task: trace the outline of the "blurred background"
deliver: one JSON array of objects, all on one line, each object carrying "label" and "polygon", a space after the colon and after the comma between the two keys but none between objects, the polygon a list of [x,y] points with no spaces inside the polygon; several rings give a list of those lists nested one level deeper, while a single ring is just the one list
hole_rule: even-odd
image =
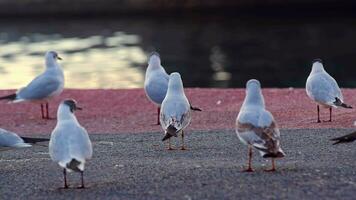
[{"label": "blurred background", "polygon": [[56,50],[63,59],[60,63],[65,70],[66,88],[142,88],[147,62],[147,55],[152,51],[158,51],[161,55],[163,65],[168,73],[176,71],[181,72],[185,87],[217,87],[221,88],[244,87],[247,80],[251,78],[260,79],[264,87],[304,87],[308,75],[314,58],[321,58],[327,71],[337,79],[341,87],[356,87],[356,2],[345,0],[182,0],[71,0],[0,0],[0,89],[18,88],[24,86],[44,69],[44,53],[48,50]]}]

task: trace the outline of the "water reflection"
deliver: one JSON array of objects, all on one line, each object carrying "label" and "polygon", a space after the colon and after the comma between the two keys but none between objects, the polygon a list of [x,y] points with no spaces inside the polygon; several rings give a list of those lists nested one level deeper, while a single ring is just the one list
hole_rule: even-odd
[{"label": "water reflection", "polygon": [[43,70],[43,54],[48,50],[57,50],[64,59],[61,63],[65,72],[67,88],[127,88],[142,87],[146,65],[146,55],[153,50],[158,50],[162,56],[164,65],[168,72],[178,71],[182,74],[185,86],[190,87],[243,87],[247,79],[254,78],[259,78],[265,87],[303,87],[311,66],[310,60],[320,56],[325,62],[327,70],[336,78],[342,87],[356,87],[354,62],[355,63],[354,48],[356,29],[353,25],[356,20],[347,18],[327,19],[287,19],[283,20],[265,19],[243,19],[218,16],[216,17],[172,18],[92,19],[54,20],[0,21],[0,72],[3,76],[0,80],[0,89],[15,88],[23,86]]}]

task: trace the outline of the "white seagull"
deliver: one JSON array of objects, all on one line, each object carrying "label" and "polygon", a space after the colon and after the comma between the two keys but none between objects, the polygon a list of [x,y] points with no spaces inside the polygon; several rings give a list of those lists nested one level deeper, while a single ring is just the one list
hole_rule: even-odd
[{"label": "white seagull", "polygon": [[272,167],[269,171],[275,171],[275,166],[274,159],[286,156],[280,146],[280,133],[275,121],[271,113],[265,109],[264,99],[262,94],[260,82],[254,79],[252,79],[247,82],[246,87],[246,95],[243,103],[239,113],[236,120],[236,131],[237,135],[241,142],[247,145],[249,150],[248,157],[248,167],[245,171],[249,172],[253,171],[251,163],[252,155],[252,147],[258,150],[262,157],[272,159]]},{"label": "white seagull", "polygon": [[50,141],[49,146],[49,152],[51,157],[53,161],[57,162],[63,169],[64,181],[64,188],[68,188],[66,176],[67,169],[69,172],[73,171],[81,173],[81,188],[85,188],[83,177],[84,167],[86,160],[92,158],[92,145],[89,137],[87,132],[78,122],[74,114],[74,111],[82,109],[76,105],[78,104],[73,100],[64,100],[60,105],[58,109],[57,116],[57,124],[55,128],[52,132]]},{"label": "white seagull", "polygon": [[[14,103],[23,102],[23,101],[40,102],[41,104],[41,109],[42,119],[49,119],[49,110],[48,100],[53,97],[58,96],[63,91],[64,85],[64,76],[63,71],[59,64],[57,63],[57,59],[62,60],[55,51],[50,51],[45,54],[45,64],[46,68],[44,72],[31,81],[27,86],[20,89],[15,93],[6,96],[0,97],[0,100],[9,100]],[[45,102],[46,108],[46,116],[45,114],[43,105]]]},{"label": "white seagull", "polygon": [[8,131],[4,129],[0,128],[0,151],[7,150],[15,148],[18,148],[31,147],[33,143],[34,144],[40,142],[49,141],[49,139],[43,138],[39,138],[21,137],[19,136],[15,133]]},{"label": "white seagull", "polygon": [[331,123],[332,119],[332,108],[344,107],[345,108],[352,108],[351,106],[344,103],[343,100],[343,96],[339,87],[337,83],[334,78],[327,73],[324,69],[321,59],[314,59],[311,72],[307,79],[306,86],[306,93],[311,99],[317,103],[317,122],[319,123],[321,122],[320,117],[320,110],[319,105],[324,107],[329,108],[329,115],[330,113],[329,120]]},{"label": "white seagull", "polygon": [[148,66],[146,70],[146,72],[144,86],[145,91],[146,95],[150,101],[154,103],[157,107],[157,124],[159,125],[160,120],[159,117],[160,110],[161,104],[165,97],[167,92],[169,77],[165,70],[161,64],[160,55],[156,52],[152,52],[149,57],[148,62]]},{"label": "white seagull", "polygon": [[185,151],[184,138],[184,130],[189,124],[191,120],[191,111],[190,104],[186,96],[185,97],[184,89],[181,77],[179,73],[175,72],[170,74],[169,78],[168,89],[167,94],[163,101],[161,106],[160,119],[160,123],[162,127],[165,132],[165,135],[162,141],[169,140],[169,150],[172,150],[170,139],[173,136],[177,137],[179,132],[181,132],[182,144],[181,149]]}]

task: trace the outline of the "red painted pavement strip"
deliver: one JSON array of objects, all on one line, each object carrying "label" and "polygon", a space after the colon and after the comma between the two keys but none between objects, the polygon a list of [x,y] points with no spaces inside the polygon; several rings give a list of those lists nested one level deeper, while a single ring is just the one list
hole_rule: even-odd
[{"label": "red painted pavement strip", "polygon": [[[156,121],[156,108],[146,97],[143,89],[89,90],[84,90],[66,89],[61,96],[54,99],[50,102],[50,115],[54,117],[60,100],[67,98],[75,98],[84,109],[76,113],[79,121],[90,133],[140,133],[161,131],[160,126],[154,125]],[[277,120],[279,127],[284,128],[352,128],[355,120],[356,122],[356,109],[343,109],[341,108],[333,110],[333,122],[315,123],[316,119],[316,105],[307,97],[304,89],[264,89],[263,92],[268,110],[270,110]],[[245,95],[244,89],[212,89],[188,88],[186,93],[192,104],[203,109],[203,112],[194,112],[192,122],[188,130],[226,130],[233,129],[236,117]],[[7,104],[6,102],[0,102],[0,127],[16,132],[22,135],[40,134],[49,134],[55,126],[56,120],[42,120],[40,117],[40,108],[39,104],[29,103]],[[346,102],[356,107],[356,89],[342,89]],[[321,119],[328,120],[328,109],[321,109]],[[0,95],[1,96],[14,92],[9,90],[1,90]]]}]

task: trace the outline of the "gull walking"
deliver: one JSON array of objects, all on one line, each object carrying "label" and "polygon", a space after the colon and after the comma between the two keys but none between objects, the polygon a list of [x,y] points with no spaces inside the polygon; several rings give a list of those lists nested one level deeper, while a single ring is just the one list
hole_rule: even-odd
[{"label": "gull walking", "polygon": [[185,97],[184,89],[180,74],[176,72],[170,74],[169,78],[168,89],[167,94],[162,103],[160,115],[160,122],[162,127],[165,132],[165,135],[162,141],[169,140],[169,145],[168,149],[172,150],[170,139],[173,136],[177,137],[179,132],[181,132],[181,140],[182,144],[181,149],[185,151],[184,138],[184,129],[190,124],[191,118],[191,111],[190,104],[186,96]]},{"label": "gull walking", "polygon": [[320,117],[320,110],[319,105],[324,107],[329,108],[329,122],[333,121],[332,120],[332,108],[336,108],[340,107],[347,108],[352,108],[351,106],[344,103],[343,100],[343,96],[339,87],[337,83],[334,78],[327,73],[324,69],[321,59],[314,59],[312,67],[312,71],[307,79],[306,86],[306,90],[307,94],[311,99],[317,103],[317,122],[319,123],[321,122]]},{"label": "gull walking", "polygon": [[66,175],[67,169],[69,172],[73,171],[81,173],[81,186],[78,188],[85,188],[84,183],[83,175],[85,162],[92,157],[92,145],[89,137],[87,132],[78,122],[74,114],[74,111],[82,109],[76,105],[78,104],[73,100],[64,100],[60,105],[58,109],[57,116],[57,124],[55,128],[52,132],[50,141],[49,146],[49,152],[51,157],[53,161],[57,162],[63,169],[64,181],[64,188],[68,188],[67,180]]},{"label": "gull walking", "polygon": [[246,95],[236,121],[236,131],[237,135],[241,142],[247,145],[249,150],[248,157],[248,167],[245,171],[249,172],[253,171],[251,162],[252,158],[252,147],[258,150],[262,157],[267,158],[271,158],[272,162],[272,168],[265,171],[275,171],[275,158],[280,158],[286,156],[280,146],[280,133],[275,121],[271,113],[265,109],[264,99],[262,94],[260,82],[258,80],[252,79],[247,82],[246,87]]},{"label": "gull walking", "polygon": [[[41,105],[41,109],[42,119],[50,119],[49,114],[49,109],[48,100],[53,97],[57,96],[63,91],[64,85],[64,78],[63,71],[59,64],[58,64],[56,60],[62,60],[55,51],[50,51],[45,54],[45,64],[46,68],[44,72],[31,81],[27,86],[20,89],[15,93],[6,96],[0,97],[0,100],[9,100],[14,103],[22,102],[24,101],[39,102]],[[44,103],[46,107],[44,112]]]},{"label": "gull walking", "polygon": [[157,52],[153,52],[149,57],[148,62],[148,66],[146,70],[146,72],[144,86],[145,91],[146,95],[150,101],[154,103],[157,107],[157,125],[159,125],[160,121],[159,117],[161,104],[165,97],[167,92],[169,77],[165,70],[161,64],[160,56]]},{"label": "gull walking", "polygon": [[21,137],[19,136],[15,133],[0,128],[0,151],[16,148],[31,147],[33,143],[34,144],[40,142],[49,141],[49,139],[43,138],[39,138]]}]

